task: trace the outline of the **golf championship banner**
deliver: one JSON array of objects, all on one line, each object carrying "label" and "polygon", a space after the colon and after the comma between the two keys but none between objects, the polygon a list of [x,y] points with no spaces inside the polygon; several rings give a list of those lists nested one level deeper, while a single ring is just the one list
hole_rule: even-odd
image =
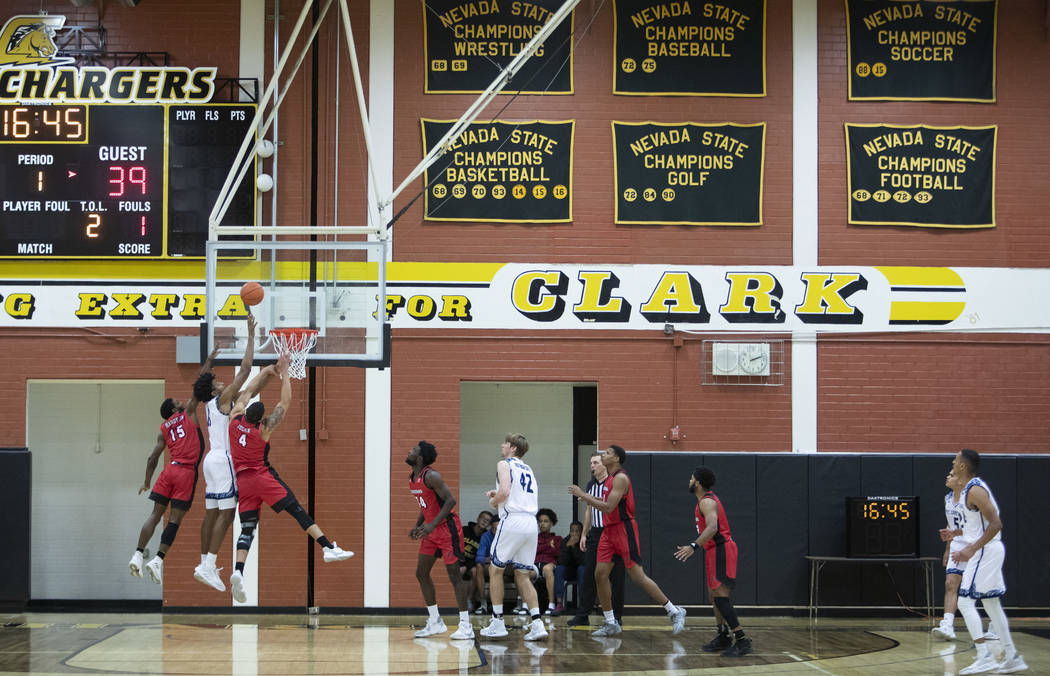
[{"label": "golf championship banner", "polygon": [[948,127],[846,124],[845,128],[849,177],[849,224],[918,226],[945,228],[995,228],[995,162],[997,127]]},{"label": "golf championship banner", "polygon": [[661,2],[650,0],[614,0],[614,94],[636,95],[764,96],[766,92],[765,67],[765,0],[724,0],[720,3],[679,1]]},{"label": "golf championship banner", "polygon": [[[423,173],[426,187],[424,218],[433,221],[472,221],[538,223],[568,222],[572,220],[572,166],[574,121],[540,121],[512,122],[474,122],[446,147],[446,152]],[[428,153],[444,136],[456,121],[422,119],[424,154]]]},{"label": "golf championship banner", "polygon": [[899,0],[846,0],[849,49],[849,100],[914,100],[995,102],[997,0],[925,0],[910,2]]},{"label": "golf championship banner", "polygon": [[765,124],[709,124],[693,123],[617,122],[612,122],[615,157],[615,224],[723,225],[734,226],[756,226],[762,224],[762,204]]},{"label": "golf championship banner", "polygon": [[[523,49],[562,5],[564,0],[422,0],[425,38],[425,94],[480,93],[487,89],[494,79]],[[524,62],[501,93],[550,94],[573,94],[573,52],[572,48],[573,18],[571,14],[556,27],[532,57]]]}]

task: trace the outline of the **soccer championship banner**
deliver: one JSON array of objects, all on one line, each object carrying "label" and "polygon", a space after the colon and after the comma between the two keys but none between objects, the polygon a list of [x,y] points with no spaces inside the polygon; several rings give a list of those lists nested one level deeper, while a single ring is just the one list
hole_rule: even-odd
[{"label": "soccer championship banner", "polygon": [[612,122],[615,157],[615,224],[649,224],[755,226],[762,224],[762,206],[765,124],[708,124],[694,123]]},{"label": "soccer championship banner", "polygon": [[[446,152],[423,174],[426,187],[424,219],[434,221],[470,221],[540,223],[567,222],[572,220],[572,168],[574,121],[539,121],[517,122],[490,121],[473,123],[447,146]],[[444,136],[456,121],[422,119],[424,154],[428,153]]]},{"label": "soccer championship banner", "polygon": [[654,2],[650,0],[616,0],[614,6],[614,94],[644,95],[766,96],[765,60],[765,0],[725,0],[719,3],[679,1],[673,2]]},{"label": "soccer championship banner", "polygon": [[948,127],[846,124],[849,204],[849,224],[876,225],[898,225],[949,228],[995,228],[995,156],[997,127]]},{"label": "soccer championship banner", "polygon": [[849,100],[886,100],[995,102],[997,0],[924,0],[913,2],[897,0],[845,0],[849,49]]},{"label": "soccer championship banner", "polygon": [[[562,5],[564,0],[501,1],[497,0],[422,0],[425,37],[425,94],[482,93],[504,67],[514,59]],[[524,62],[501,93],[548,94],[573,94],[573,15],[557,26],[532,57]]]}]

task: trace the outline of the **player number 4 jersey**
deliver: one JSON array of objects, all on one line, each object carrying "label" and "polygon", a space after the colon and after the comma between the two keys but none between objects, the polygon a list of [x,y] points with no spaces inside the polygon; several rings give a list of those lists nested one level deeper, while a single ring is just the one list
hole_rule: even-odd
[{"label": "player number 4 jersey", "polygon": [[532,469],[519,458],[513,456],[505,460],[510,470],[510,491],[508,499],[500,506],[500,513],[501,519],[512,513],[525,513],[535,515],[538,511],[538,486]]}]

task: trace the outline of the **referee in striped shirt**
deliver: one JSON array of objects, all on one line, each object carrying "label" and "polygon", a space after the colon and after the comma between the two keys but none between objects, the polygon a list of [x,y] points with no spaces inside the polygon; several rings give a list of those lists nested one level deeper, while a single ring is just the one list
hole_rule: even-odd
[{"label": "referee in striped shirt", "polygon": [[[595,605],[596,587],[594,576],[598,545],[604,522],[604,513],[592,507],[588,507],[584,518],[583,537],[581,545],[585,552],[585,566],[584,579],[577,581],[579,589],[575,616],[566,622],[568,626],[589,626],[589,614]],[[622,559],[617,556],[610,577],[612,589],[612,603],[615,616],[621,625],[624,605],[625,568]],[[599,454],[595,453],[590,458],[592,477],[586,488],[587,493],[604,501],[603,486],[608,474]]]}]

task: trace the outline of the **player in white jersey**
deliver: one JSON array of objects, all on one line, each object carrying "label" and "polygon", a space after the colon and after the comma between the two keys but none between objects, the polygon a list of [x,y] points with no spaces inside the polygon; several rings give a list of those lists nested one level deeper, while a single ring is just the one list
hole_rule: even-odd
[{"label": "player in white jersey", "polygon": [[540,613],[537,593],[531,579],[535,569],[538,529],[536,515],[538,511],[538,484],[531,468],[521,460],[530,446],[522,434],[508,434],[501,447],[501,459],[497,466],[498,488],[486,492],[491,507],[499,511],[500,521],[491,549],[490,580],[490,598],[493,616],[489,625],[480,631],[482,635],[490,638],[507,636],[503,613],[503,575],[506,565],[513,565],[516,585],[528,607],[532,620],[530,629],[525,638],[528,642],[548,637]]},{"label": "player in white jersey", "polygon": [[[205,403],[209,443],[209,450],[202,463],[205,480],[205,514],[201,531],[201,562],[194,570],[194,579],[221,592],[226,590],[215,565],[218,551],[227,531],[233,522],[237,500],[237,490],[229,447],[228,430],[230,410],[249,374],[253,360],[254,340],[249,340],[243,359],[233,381],[227,384],[215,379],[215,374],[210,370],[202,374],[194,384],[194,395]],[[256,326],[255,317],[248,313],[248,335],[254,337]],[[208,358],[213,359],[217,351]]]},{"label": "player in white jersey", "polygon": [[[963,568],[958,605],[977,650],[977,660],[959,674],[975,674],[993,671],[997,673],[1013,673],[1026,670],[1027,666],[1015,648],[1001,603],[1005,590],[1002,568],[1005,552],[1001,537],[1002,524],[999,515],[999,509],[989,487],[978,475],[980,456],[973,449],[962,449],[953,462],[953,472],[964,484],[960,501],[965,507],[962,538],[967,542],[951,559]],[[976,599],[980,599],[991,621],[991,628],[1002,642],[1004,657],[1003,662],[996,662],[987,645],[976,606]]]}]

